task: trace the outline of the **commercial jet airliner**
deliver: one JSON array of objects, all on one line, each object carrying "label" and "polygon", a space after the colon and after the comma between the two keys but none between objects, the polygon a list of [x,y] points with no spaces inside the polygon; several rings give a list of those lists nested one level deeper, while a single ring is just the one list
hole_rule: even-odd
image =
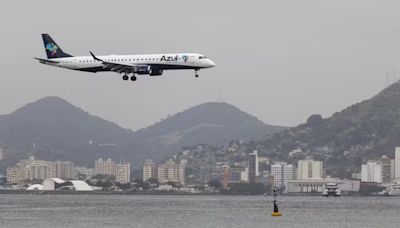
[{"label": "commercial jet airliner", "polygon": [[134,55],[118,55],[96,56],[90,51],[91,56],[72,56],[62,51],[59,45],[47,34],[42,34],[44,44],[47,56],[47,59],[35,58],[41,63],[48,65],[69,69],[97,73],[95,72],[113,71],[123,75],[123,80],[128,80],[129,78],[133,81],[137,80],[136,75],[162,76],[164,70],[195,70],[195,77],[198,77],[198,70],[205,68],[210,68],[216,65],[214,62],[203,55],[194,53],[158,54]]}]

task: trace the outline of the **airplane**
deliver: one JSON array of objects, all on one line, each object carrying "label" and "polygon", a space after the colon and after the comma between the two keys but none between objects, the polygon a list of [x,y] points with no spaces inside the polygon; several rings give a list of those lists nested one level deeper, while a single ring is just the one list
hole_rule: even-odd
[{"label": "airplane", "polygon": [[196,79],[199,75],[198,72],[200,69],[209,68],[216,66],[214,62],[203,55],[194,53],[157,54],[133,55],[117,55],[97,56],[90,52],[91,56],[73,56],[63,52],[59,45],[47,34],[42,34],[44,44],[47,56],[47,59],[39,58],[34,58],[43,64],[74,70],[97,73],[98,72],[115,72],[123,75],[121,79],[126,80],[131,79],[132,82],[137,80],[136,75],[161,76],[165,70],[194,70]]}]

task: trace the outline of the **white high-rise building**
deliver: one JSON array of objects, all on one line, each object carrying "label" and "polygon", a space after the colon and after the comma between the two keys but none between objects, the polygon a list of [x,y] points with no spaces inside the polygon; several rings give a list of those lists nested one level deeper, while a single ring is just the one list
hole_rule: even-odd
[{"label": "white high-rise building", "polygon": [[274,187],[278,187],[278,188],[282,186],[283,172],[283,165],[278,163],[278,164],[271,165],[271,175],[273,176],[274,180]]},{"label": "white high-rise building", "polygon": [[106,160],[104,160],[101,158],[95,161],[95,173],[98,174],[105,175],[116,176],[116,169],[115,162],[113,161],[109,158]]},{"label": "white high-rise building", "polygon": [[51,177],[59,178],[64,179],[73,179],[75,175],[74,168],[74,163],[69,161],[55,161],[51,163],[51,168],[52,170]]},{"label": "white high-rise building", "polygon": [[285,163],[277,163],[271,166],[271,174],[274,178],[274,187],[275,187],[279,188],[284,186],[286,181],[294,179],[293,178],[293,166]]},{"label": "white high-rise building", "polygon": [[285,186],[285,182],[289,180],[293,180],[294,178],[294,169],[293,165],[289,164],[285,165],[284,164],[283,171],[283,183]]},{"label": "white high-rise building", "polygon": [[395,171],[395,179],[398,181],[400,181],[400,147],[396,147],[395,150],[395,163],[394,167]]},{"label": "white high-rise building", "polygon": [[15,166],[16,167],[11,167],[7,168],[7,182],[12,184],[16,184],[19,183],[20,180],[19,175],[20,177],[19,168]]},{"label": "white high-rise building", "polygon": [[9,167],[7,170],[7,177],[11,183],[20,183],[26,181],[39,180],[43,180],[47,178],[52,178],[73,179],[75,175],[74,168],[74,163],[69,161],[53,161],[37,160],[32,156],[27,159],[23,159],[18,162],[15,167]]},{"label": "white high-rise building", "polygon": [[391,175],[391,181],[395,180],[395,159],[391,159],[391,172],[390,177]]},{"label": "white high-rise building", "polygon": [[381,164],[382,168],[382,182],[385,183],[390,183],[392,181],[391,172],[391,159],[384,155],[377,161]]},{"label": "white high-rise building", "polygon": [[52,168],[52,162],[47,161],[43,160],[37,160],[32,156],[27,159],[20,160],[14,167],[9,167],[7,170],[7,176],[9,179],[8,181],[11,183],[20,183],[25,181],[38,180],[43,180],[47,178],[51,178],[53,173]]},{"label": "white high-rise building", "polygon": [[255,175],[257,176],[261,175],[259,173],[259,166],[258,151],[256,150],[254,150],[253,153],[255,156]]},{"label": "white high-rise building", "polygon": [[75,167],[75,175],[76,177],[81,174],[85,176],[88,179],[95,175],[95,171],[94,168],[80,167]]},{"label": "white high-rise building", "polygon": [[125,184],[130,182],[130,163],[118,163],[120,164],[116,164],[116,182],[120,183]]},{"label": "white high-rise building", "polygon": [[309,160],[299,160],[298,163],[298,172],[297,179],[301,180],[316,179],[322,179],[323,175],[323,162],[321,161],[315,161],[311,159],[307,159]]},{"label": "white high-rise building", "polygon": [[367,163],[362,165],[361,170],[361,181],[364,182],[371,182],[382,183],[382,165],[380,162],[372,161],[368,161]]},{"label": "white high-rise building", "polygon": [[184,168],[180,165],[171,160],[170,160],[163,164],[158,165],[158,179],[160,183],[175,182],[177,182],[183,185],[185,184],[185,175]]},{"label": "white high-rise building", "polygon": [[147,159],[143,166],[143,181],[146,181],[151,178],[157,178],[156,169],[156,165],[151,159]]}]

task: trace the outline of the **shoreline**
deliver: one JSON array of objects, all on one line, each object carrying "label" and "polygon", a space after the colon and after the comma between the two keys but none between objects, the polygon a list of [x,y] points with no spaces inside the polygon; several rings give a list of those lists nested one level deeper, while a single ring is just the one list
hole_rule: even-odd
[{"label": "shoreline", "polygon": [[[44,195],[48,194],[63,195],[176,195],[199,196],[262,196],[269,197],[272,195],[267,195],[257,194],[253,195],[249,194],[233,194],[211,193],[193,193],[173,191],[149,191],[145,192],[139,191],[72,191],[68,190],[44,191],[13,190],[5,190],[0,190],[0,194],[23,194],[40,195],[44,194]],[[307,197],[311,196],[316,197],[323,197],[322,194],[304,194],[298,193],[300,194],[282,194],[278,195],[283,197],[290,196],[298,197],[301,196]],[[340,197],[348,197],[346,196],[355,197],[381,197],[385,195],[371,195],[351,194],[347,194]]]}]

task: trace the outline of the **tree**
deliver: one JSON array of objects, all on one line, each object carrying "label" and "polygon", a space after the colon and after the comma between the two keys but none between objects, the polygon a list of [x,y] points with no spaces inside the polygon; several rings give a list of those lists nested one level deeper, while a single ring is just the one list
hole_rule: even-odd
[{"label": "tree", "polygon": [[90,178],[93,180],[99,180],[113,182],[115,181],[115,176],[111,175],[98,174]]},{"label": "tree", "polygon": [[306,124],[307,122],[307,126],[311,127],[315,127],[323,123],[323,119],[321,115],[319,114],[316,114],[312,115],[308,118]]},{"label": "tree", "polygon": [[131,185],[130,183],[118,183],[118,181],[115,185],[121,189],[124,190],[130,190],[132,186]]},{"label": "tree", "polygon": [[145,182],[151,183],[149,184],[154,184],[159,185],[159,182],[157,178],[152,178],[154,177],[150,178]]},{"label": "tree", "polygon": [[134,186],[137,188],[141,188],[145,190],[148,190],[150,186],[149,187],[149,183],[144,182],[142,179],[138,178],[134,180]]},{"label": "tree", "polygon": [[216,180],[212,180],[208,182],[208,185],[211,187],[217,188],[221,188],[222,186],[220,182],[221,181]]},{"label": "tree", "polygon": [[172,187],[177,188],[181,187],[181,184],[178,182],[169,181],[168,180],[167,185],[171,185]]},{"label": "tree", "polygon": [[78,180],[86,180],[87,178],[88,177],[84,174],[80,173],[79,172],[77,176]]},{"label": "tree", "polygon": [[114,185],[113,184],[113,183],[109,181],[102,181],[100,180],[96,182],[95,186],[101,187],[104,189],[102,190],[107,190]]}]

